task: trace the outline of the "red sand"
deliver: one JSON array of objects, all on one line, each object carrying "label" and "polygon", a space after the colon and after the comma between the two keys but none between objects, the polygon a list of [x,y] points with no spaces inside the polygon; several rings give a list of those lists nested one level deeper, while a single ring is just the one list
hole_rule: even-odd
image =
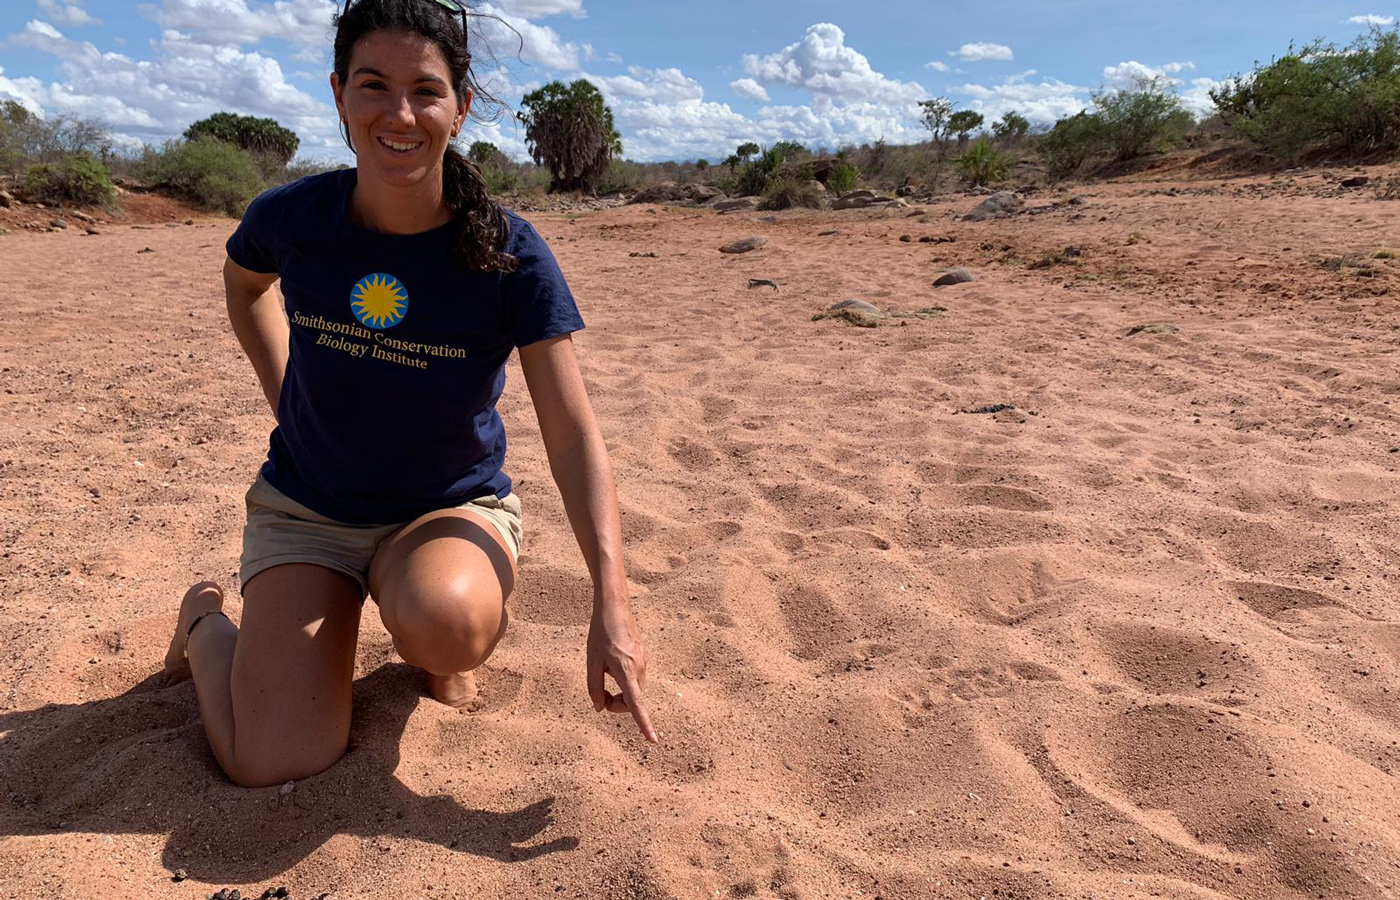
[{"label": "red sand", "polygon": [[[1323,260],[1400,245],[1400,206],[1315,176],[1292,180],[1111,185],[1085,189],[1086,204],[977,226],[953,220],[974,198],[905,211],[729,215],[666,207],[532,216],[564,265],[590,326],[576,344],[616,466],[636,615],[649,650],[649,700],[663,745],[649,749],[629,719],[592,713],[583,682],[589,582],[549,473],[517,365],[501,405],[528,532],[509,633],[480,674],[485,708],[465,714],[428,701],[372,613],[363,626],[351,752],[327,772],[284,789],[242,790],[224,781],[206,745],[191,684],[160,689],[158,671],[183,589],[205,576],[233,586],[245,492],[263,455],[271,417],[224,318],[219,269],[231,223],[0,237],[0,784],[0,884],[6,897],[202,897],[226,885],[252,896],[284,883],[295,900],[328,897],[1388,898],[1400,896],[1400,383],[1399,262],[1377,259],[1368,274]],[[948,313],[862,329],[811,315],[851,296],[900,312],[941,304]],[[936,291],[929,284],[942,265],[969,265],[980,281]],[[716,248],[751,233],[771,238],[761,251],[731,259]],[[1084,256],[1046,269],[1026,265],[1071,244]],[[1166,322],[1180,331],[1126,335],[1132,326]],[[996,415],[958,412],[993,404],[1015,406]]]}]

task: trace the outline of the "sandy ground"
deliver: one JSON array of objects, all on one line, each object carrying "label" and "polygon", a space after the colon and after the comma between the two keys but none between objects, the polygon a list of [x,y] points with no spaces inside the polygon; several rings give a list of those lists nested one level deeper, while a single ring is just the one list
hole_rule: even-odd
[{"label": "sandy ground", "polygon": [[[510,631],[481,673],[485,708],[466,714],[428,701],[372,612],[362,628],[351,752],[326,773],[286,787],[244,791],[223,780],[206,745],[191,684],[162,690],[157,675],[183,588],[205,576],[233,584],[245,492],[263,455],[271,418],[224,318],[218,272],[231,222],[0,237],[0,886],[8,898],[201,898],[225,886],[251,896],[284,884],[294,899],[367,897],[810,898],[1400,898],[1400,261],[1366,258],[1400,242],[1400,204],[1305,178],[1100,186],[1081,190],[1085,203],[981,225],[955,221],[975,197],[904,211],[715,215],[711,211],[654,207],[532,216],[562,261],[590,325],[576,343],[617,470],[634,603],[650,655],[649,697],[663,744],[648,748],[629,719],[592,713],[582,678],[590,593],[515,362],[502,406],[528,533]],[[900,313],[940,304],[947,313],[864,329],[812,314],[852,296]],[[751,233],[771,238],[759,252],[729,258],[716,248]],[[937,271],[969,265],[978,282],[933,290]],[[1060,265],[1041,262],[1070,245],[1083,252]],[[1180,331],[1127,333],[1160,322]]]}]

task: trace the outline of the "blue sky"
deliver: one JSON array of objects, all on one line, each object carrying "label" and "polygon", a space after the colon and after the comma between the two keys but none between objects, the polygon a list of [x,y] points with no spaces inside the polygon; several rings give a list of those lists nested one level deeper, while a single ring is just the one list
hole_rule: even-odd
[{"label": "blue sky", "polygon": [[[994,118],[1013,108],[1041,123],[1083,108],[1092,89],[1128,84],[1137,74],[1170,77],[1189,107],[1205,112],[1209,86],[1287,48],[1320,37],[1342,44],[1400,15],[1400,6],[1369,0],[1181,0],[1175,3],[1087,0],[886,0],[874,4],[831,0],[713,0],[705,5],[653,0],[494,0],[479,7],[509,20],[526,40],[518,60],[513,37],[489,19],[480,26],[504,64],[478,73],[511,105],[527,90],[553,79],[590,78],[602,89],[612,107],[630,159],[723,159],[739,142],[793,139],[825,148],[885,138],[894,144],[918,140],[917,101],[940,94]],[[178,135],[191,122],[220,109],[275,118],[301,135],[303,157],[351,161],[339,139],[328,87],[331,0],[5,0],[0,7],[0,98],[16,99],[38,112],[100,119],[130,148]],[[509,125],[477,127],[470,138],[492,140],[517,158],[526,156],[522,133]]]}]

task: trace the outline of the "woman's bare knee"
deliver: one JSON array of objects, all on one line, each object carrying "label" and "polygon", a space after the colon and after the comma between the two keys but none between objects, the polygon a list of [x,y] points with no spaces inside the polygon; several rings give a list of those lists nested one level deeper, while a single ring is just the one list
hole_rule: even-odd
[{"label": "woman's bare knee", "polygon": [[396,650],[405,661],[435,674],[445,675],[475,669],[487,659],[505,632],[508,619],[503,606],[495,607],[463,592],[453,592],[454,596],[436,596],[432,598],[410,596],[395,598],[396,624],[391,631]]},{"label": "woman's bare knee", "polygon": [[278,748],[265,749],[261,752],[244,752],[235,747],[235,759],[224,766],[225,773],[233,783],[246,788],[265,787],[307,778],[324,771],[344,756],[348,743],[348,736],[335,743],[291,752]]}]

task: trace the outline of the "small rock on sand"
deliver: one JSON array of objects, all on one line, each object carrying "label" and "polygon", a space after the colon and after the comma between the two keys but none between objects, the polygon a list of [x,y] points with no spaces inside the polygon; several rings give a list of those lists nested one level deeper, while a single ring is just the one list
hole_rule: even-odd
[{"label": "small rock on sand", "polygon": [[943,287],[977,281],[975,277],[967,268],[955,267],[947,270],[933,282],[933,287]]},{"label": "small rock on sand", "polygon": [[1363,187],[1370,183],[1370,179],[1368,176],[1353,176],[1345,179],[1340,182],[1342,188],[1354,188]]},{"label": "small rock on sand", "polygon": [[813,321],[828,318],[836,318],[844,320],[854,326],[871,328],[878,327],[886,316],[876,307],[868,302],[857,299],[848,299],[834,304],[823,312],[813,316]]},{"label": "small rock on sand", "polygon": [[1151,323],[1147,324],[1134,326],[1128,330],[1125,336],[1132,336],[1140,333],[1157,334],[1163,334],[1176,333],[1180,331],[1179,327],[1173,324],[1167,323]]},{"label": "small rock on sand", "polygon": [[750,252],[768,244],[768,238],[761,236],[751,236],[733,242],[720,248],[720,253],[733,254],[740,254]]},{"label": "small rock on sand", "polygon": [[1024,201],[1018,194],[1008,191],[1002,191],[993,194],[962,218],[966,221],[978,222],[1011,215],[1024,205]]},{"label": "small rock on sand", "polygon": [[8,208],[14,205],[15,200],[12,194],[7,191],[0,189],[0,208]]},{"label": "small rock on sand", "polygon": [[65,229],[69,226],[66,221],[60,218],[52,219],[49,227],[62,230]]}]

